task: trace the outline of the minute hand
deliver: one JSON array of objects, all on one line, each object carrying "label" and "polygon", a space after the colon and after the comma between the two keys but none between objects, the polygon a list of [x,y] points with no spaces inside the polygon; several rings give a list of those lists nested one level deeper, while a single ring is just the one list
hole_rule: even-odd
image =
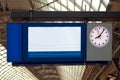
[{"label": "minute hand", "polygon": [[103,30],[100,35],[99,35],[96,37],[94,38],[96,39],[100,37],[104,31],[106,29],[103,29]]}]

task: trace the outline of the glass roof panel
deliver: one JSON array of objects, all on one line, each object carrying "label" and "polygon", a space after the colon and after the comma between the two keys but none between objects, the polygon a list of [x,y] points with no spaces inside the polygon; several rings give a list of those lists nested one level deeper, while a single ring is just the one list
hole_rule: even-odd
[{"label": "glass roof panel", "polygon": [[62,6],[61,9],[62,7],[62,11],[67,11],[67,9],[66,8]]},{"label": "glass roof panel", "polygon": [[[53,0],[48,0],[48,3],[53,2]],[[43,0],[41,0],[41,1],[42,1]]]},{"label": "glass roof panel", "polygon": [[54,4],[54,3],[49,2],[51,3],[50,6],[55,7]]},{"label": "glass roof panel", "polygon": [[75,0],[77,4],[82,5],[82,0]]},{"label": "glass roof panel", "polygon": [[61,4],[66,5],[67,5],[67,0],[61,0]]},{"label": "glass roof panel", "polygon": [[100,2],[100,0],[92,0],[92,5],[97,12]]},{"label": "glass roof panel", "polygon": [[[52,8],[53,9],[48,9],[54,11],[58,10],[63,11],[75,11],[73,10],[78,11],[85,11],[85,7],[86,9],[86,11],[99,11],[97,10],[101,11],[105,11],[107,6],[109,2],[109,0],[103,0],[103,2],[102,2],[99,0],[57,0],[59,1],[56,0],[47,0],[47,3],[51,3],[50,5]],[[54,3],[52,3],[50,2],[53,2],[54,1]],[[54,9],[56,10],[53,10]]]},{"label": "glass roof panel", "polygon": [[55,4],[55,8],[60,11],[60,4],[56,2],[53,4]]},{"label": "glass roof panel", "polygon": [[60,74],[61,72],[60,77],[61,75],[61,80],[81,80],[85,69],[85,66],[80,66],[78,65],[74,66],[71,65],[67,66],[57,66],[57,69]]},{"label": "glass roof panel", "polygon": [[54,9],[50,7],[49,6],[49,11],[55,11],[55,9]]},{"label": "glass roof panel", "polygon": [[102,4],[101,3],[100,11],[105,11],[106,9],[104,5]]},{"label": "glass roof panel", "polygon": [[109,2],[109,0],[103,0],[103,1],[105,4],[107,6]]},{"label": "glass roof panel", "polygon": [[80,9],[79,8],[75,6],[75,11],[80,11]]},{"label": "glass roof panel", "polygon": [[72,12],[73,10],[74,12],[74,4],[70,1],[68,1],[68,6]]},{"label": "glass roof panel", "polygon": [[92,0],[84,0],[90,3]]}]

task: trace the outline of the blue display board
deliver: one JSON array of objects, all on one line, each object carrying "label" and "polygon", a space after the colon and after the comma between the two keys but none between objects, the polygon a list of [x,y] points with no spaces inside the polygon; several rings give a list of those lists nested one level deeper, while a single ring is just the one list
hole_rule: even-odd
[{"label": "blue display board", "polygon": [[86,35],[87,27],[86,23],[8,23],[7,26],[7,58],[8,62],[19,63],[82,63],[86,61]]}]

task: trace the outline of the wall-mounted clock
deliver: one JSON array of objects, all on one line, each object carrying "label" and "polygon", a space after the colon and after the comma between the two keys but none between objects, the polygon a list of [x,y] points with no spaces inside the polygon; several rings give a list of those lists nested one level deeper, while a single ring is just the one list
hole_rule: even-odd
[{"label": "wall-mounted clock", "polygon": [[106,30],[108,29],[102,26],[96,26],[90,31],[89,38],[91,43],[94,47],[101,48],[105,46],[106,46],[110,39],[110,34],[108,30]]}]

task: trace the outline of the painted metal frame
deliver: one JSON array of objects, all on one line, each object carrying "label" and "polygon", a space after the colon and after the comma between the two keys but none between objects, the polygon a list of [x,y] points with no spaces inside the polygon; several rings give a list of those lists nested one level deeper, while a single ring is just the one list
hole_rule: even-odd
[{"label": "painted metal frame", "polygon": [[[87,27],[86,23],[8,23],[7,28],[7,42],[8,46],[7,44],[8,54],[7,52],[8,56],[8,60],[9,62],[18,63],[57,63],[55,64],[62,63],[84,63],[86,60],[86,35],[87,35],[86,33]],[[45,27],[49,27],[53,26],[52,27],[56,26],[61,27],[67,27],[65,26],[74,27],[74,26],[79,27],[77,26],[81,27],[81,52],[54,52],[58,54],[57,55],[53,53],[49,52],[46,52],[44,55],[44,52],[39,53],[43,55],[43,57],[39,56],[41,57],[33,57],[28,55],[29,51],[28,53],[28,27],[32,27],[31,26],[39,27],[43,26]]]},{"label": "painted metal frame", "polygon": [[68,11],[70,12],[66,11],[12,11],[11,13],[11,17],[14,21],[19,20],[20,22],[20,20],[35,21],[120,21],[120,13],[119,11],[117,12],[118,11],[114,12],[94,12],[86,11],[88,12],[73,11]]}]

